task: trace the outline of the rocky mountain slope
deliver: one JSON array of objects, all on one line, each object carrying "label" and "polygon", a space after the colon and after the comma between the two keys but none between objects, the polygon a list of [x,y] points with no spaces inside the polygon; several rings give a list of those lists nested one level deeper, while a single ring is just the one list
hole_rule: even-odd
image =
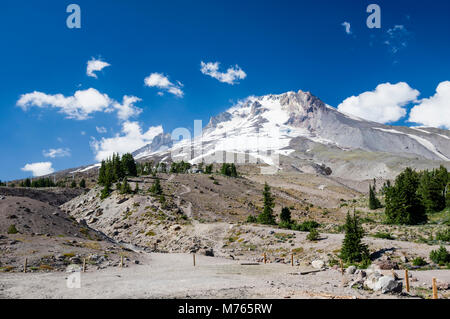
[{"label": "rocky mountain slope", "polygon": [[391,178],[408,165],[419,168],[435,167],[443,164],[450,167],[450,131],[431,128],[414,128],[384,125],[368,121],[339,112],[308,92],[299,91],[282,94],[248,98],[210,120],[201,137],[196,137],[192,142],[184,140],[173,145],[168,135],[158,136],[153,143],[133,153],[138,159],[145,160],[156,157],[163,160],[188,160],[193,163],[206,162],[236,161],[236,156],[246,163],[265,163],[274,166],[278,169],[293,169],[299,171],[320,172],[323,165],[330,167],[333,175],[358,180],[377,178]]}]

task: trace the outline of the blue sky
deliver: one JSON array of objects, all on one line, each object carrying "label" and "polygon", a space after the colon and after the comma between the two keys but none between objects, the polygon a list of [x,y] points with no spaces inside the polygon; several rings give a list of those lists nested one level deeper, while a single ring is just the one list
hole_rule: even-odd
[{"label": "blue sky", "polygon": [[[133,133],[137,126],[149,136],[158,130],[148,128],[163,125],[164,131],[169,132],[178,127],[193,128],[194,119],[201,119],[206,124],[210,117],[227,109],[235,102],[248,96],[282,93],[292,90],[310,91],[327,103],[336,107],[348,98],[373,91],[381,84],[408,83],[391,88],[400,95],[397,102],[407,113],[399,119],[385,121],[391,124],[410,125],[408,111],[415,104],[411,101],[436,97],[428,101],[438,110],[448,89],[442,85],[441,96],[435,96],[438,85],[450,80],[450,3],[446,1],[335,1],[234,1],[118,1],[17,1],[5,0],[0,5],[0,31],[2,47],[0,51],[0,127],[1,141],[0,180],[6,180],[30,176],[32,172],[22,170],[27,164],[51,162],[52,169],[57,170],[95,163],[99,150],[94,147],[93,139],[102,147],[101,140],[124,134],[124,122]],[[40,92],[48,99],[60,93],[67,104],[75,92],[95,89],[97,95],[107,96],[109,106],[97,112],[89,113],[86,119],[68,118],[61,108],[47,106],[38,107],[36,95],[28,96],[28,107],[19,107],[18,102],[23,95]],[[381,9],[381,29],[368,29],[366,8],[371,3],[377,3]],[[66,8],[72,2],[81,7],[81,29],[68,29]],[[123,96],[140,98],[133,105],[142,111],[124,120],[119,118],[117,110],[124,106]],[[98,78],[87,76],[87,62],[93,59],[106,62],[109,66],[95,72]],[[208,63],[220,62],[215,78],[201,71],[201,61]],[[448,128],[446,122],[431,117],[425,124]],[[149,83],[160,87],[145,85],[144,79],[156,73],[167,78],[155,78]],[[357,103],[344,103],[347,110],[368,107]],[[229,68],[244,76],[233,78],[233,72],[224,75]],[[172,88],[182,91],[182,96],[168,92]],[[417,112],[416,118],[425,118],[430,114]],[[346,32],[343,22],[350,23],[350,33]],[[392,89],[382,86],[379,91]]]}]

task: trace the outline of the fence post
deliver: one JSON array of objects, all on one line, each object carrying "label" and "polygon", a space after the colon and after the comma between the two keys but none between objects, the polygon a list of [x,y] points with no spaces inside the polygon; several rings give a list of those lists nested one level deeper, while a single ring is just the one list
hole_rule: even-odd
[{"label": "fence post", "polygon": [[265,251],[263,255],[264,257],[264,263],[265,265],[267,261],[267,257]]},{"label": "fence post", "polygon": [[123,256],[121,256],[120,263],[120,268],[123,268]]},{"label": "fence post", "polygon": [[196,264],[196,257],[194,252],[193,254],[193,265],[195,268]]},{"label": "fence post", "polygon": [[86,272],[86,258],[83,258],[83,266],[82,271],[83,273]]},{"label": "fence post", "polygon": [[25,274],[27,271],[27,258],[25,258],[24,266],[24,270],[23,270]]},{"label": "fence post", "polygon": [[433,299],[438,299],[438,293],[437,289],[436,278],[432,278],[432,283],[433,295]]},{"label": "fence post", "polygon": [[294,254],[291,254],[291,266],[294,267]]},{"label": "fence post", "polygon": [[340,259],[341,274],[344,275],[344,268],[342,259]]},{"label": "fence post", "polygon": [[410,292],[410,288],[409,277],[408,271],[409,270],[405,269],[405,278],[406,292],[410,293],[408,292]]}]

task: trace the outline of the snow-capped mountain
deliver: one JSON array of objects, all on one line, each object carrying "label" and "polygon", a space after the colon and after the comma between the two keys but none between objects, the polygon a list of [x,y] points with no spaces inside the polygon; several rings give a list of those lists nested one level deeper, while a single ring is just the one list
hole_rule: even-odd
[{"label": "snow-capped mountain", "polygon": [[[356,167],[368,165],[372,160],[376,168],[366,175],[369,179],[372,174],[388,175],[397,169],[390,166],[401,166],[415,161],[416,166],[434,165],[439,162],[450,164],[450,131],[431,128],[412,128],[396,126],[390,126],[368,121],[345,114],[326,104],[309,92],[300,91],[259,97],[250,97],[211,119],[209,123],[203,130],[203,136],[195,138],[192,142],[185,140],[174,144],[169,134],[157,137],[152,143],[134,153],[135,157],[141,159],[157,155],[165,160],[187,159],[193,163],[205,161],[215,162],[222,156],[221,151],[228,153],[226,161],[233,161],[235,154],[251,162],[256,160],[271,165],[282,167],[284,162],[288,162],[290,166],[302,171],[305,161],[311,165],[320,163],[331,167],[336,174],[345,175],[346,170],[340,172],[343,165],[348,167],[350,161]],[[276,156],[281,157],[281,163],[273,161]]]}]

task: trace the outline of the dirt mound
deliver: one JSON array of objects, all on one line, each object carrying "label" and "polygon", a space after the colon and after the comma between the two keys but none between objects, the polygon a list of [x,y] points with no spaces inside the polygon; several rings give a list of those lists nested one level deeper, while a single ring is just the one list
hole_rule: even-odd
[{"label": "dirt mound", "polygon": [[82,189],[70,188],[52,188],[44,189],[22,188],[0,187],[0,195],[7,196],[26,197],[47,203],[53,206],[59,206],[63,204],[84,193],[86,191]]},{"label": "dirt mound", "polygon": [[58,208],[46,203],[25,197],[6,197],[2,196],[0,199],[0,234],[13,234],[17,233],[30,235],[35,234],[47,234],[51,236],[70,236],[84,238],[89,236],[93,238],[96,237],[102,237],[98,233],[80,224]]}]

